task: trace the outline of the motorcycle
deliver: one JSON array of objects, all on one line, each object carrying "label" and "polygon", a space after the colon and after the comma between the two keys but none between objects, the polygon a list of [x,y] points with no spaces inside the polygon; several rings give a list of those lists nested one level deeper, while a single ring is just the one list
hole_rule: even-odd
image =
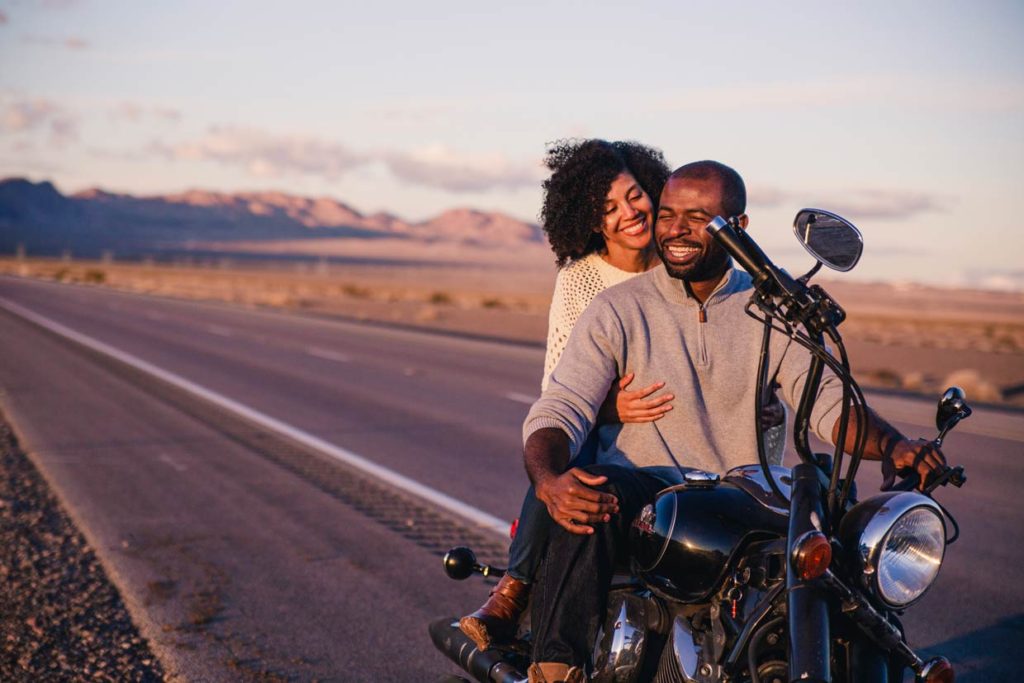
[{"label": "motorcycle", "polygon": [[[813,452],[808,439],[810,416],[826,366],[842,381],[844,409],[837,442],[844,444],[853,413],[855,431],[865,424],[866,399],[851,373],[839,327],[846,313],[820,286],[807,284],[823,265],[844,272],[855,267],[864,245],[858,228],[838,215],[818,209],[802,209],[794,220],[794,233],[817,263],[799,279],[776,267],[737,222],[715,217],[707,230],[753,278],[754,291],[745,311],[764,325],[757,396],[764,396],[768,382],[766,360],[771,333],[784,333],[812,355],[808,377],[794,419],[794,447],[801,461],[791,469],[770,465],[760,438],[757,464],[732,469],[724,475],[697,471],[683,472],[683,483],[663,489],[634,519],[630,541],[631,575],[616,578],[608,595],[606,618],[594,645],[590,680],[606,683],[776,683],[784,681],[899,683],[909,667],[918,683],[952,683],[955,672],[943,656],[925,660],[909,648],[899,616],[922,598],[937,577],[946,549],[960,534],[954,518],[932,495],[939,486],[962,486],[967,479],[960,465],[933,472],[922,485],[916,473],[896,473],[890,460],[883,460],[883,492],[858,502],[855,480],[868,435],[860,429],[844,472],[844,453],[838,446],[832,454]],[[456,618],[432,622],[429,629],[435,646],[478,682],[521,683],[529,664],[529,635],[482,652],[460,631]],[[961,390],[953,386],[938,400],[936,448],[954,426],[972,413]],[[472,550],[459,546],[444,555],[444,570],[453,579],[501,574],[500,568],[478,564]]]}]

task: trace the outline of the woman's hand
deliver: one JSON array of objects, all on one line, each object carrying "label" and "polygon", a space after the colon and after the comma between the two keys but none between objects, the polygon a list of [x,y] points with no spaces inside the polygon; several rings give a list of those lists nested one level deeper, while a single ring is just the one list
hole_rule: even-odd
[{"label": "woman's hand", "polygon": [[665,386],[665,382],[657,382],[647,387],[632,391],[626,390],[635,377],[635,373],[630,372],[613,385],[599,412],[598,419],[602,424],[652,422],[661,418],[674,407],[669,403],[675,396],[669,393],[652,398],[648,398]]}]

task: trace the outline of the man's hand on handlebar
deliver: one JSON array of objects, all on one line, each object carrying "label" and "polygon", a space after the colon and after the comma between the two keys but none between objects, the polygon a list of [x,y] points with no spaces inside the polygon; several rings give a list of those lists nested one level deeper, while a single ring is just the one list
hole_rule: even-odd
[{"label": "man's hand on handlebar", "polygon": [[923,492],[931,476],[944,472],[947,468],[945,457],[932,441],[921,439],[902,439],[895,444],[892,453],[892,460],[896,470],[901,476],[917,473],[919,479],[918,489]]},{"label": "man's hand on handlebar", "polygon": [[546,505],[550,517],[569,532],[577,534],[592,534],[595,530],[589,525],[610,521],[611,515],[619,512],[618,502],[615,496],[590,488],[604,484],[608,477],[591,475],[581,468],[571,468],[562,474],[550,477],[535,484],[536,497]]}]

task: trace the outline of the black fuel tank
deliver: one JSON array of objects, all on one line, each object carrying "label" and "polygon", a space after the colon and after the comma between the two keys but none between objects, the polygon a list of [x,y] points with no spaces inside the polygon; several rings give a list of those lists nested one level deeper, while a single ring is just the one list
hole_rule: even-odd
[{"label": "black fuel tank", "polygon": [[660,492],[654,503],[644,508],[633,525],[632,551],[642,577],[651,585],[669,596],[686,603],[707,601],[716,590],[733,562],[735,553],[748,541],[786,536],[788,524],[784,506],[756,495],[766,488],[758,468],[738,468],[728,473],[724,481],[708,480],[671,487]]}]

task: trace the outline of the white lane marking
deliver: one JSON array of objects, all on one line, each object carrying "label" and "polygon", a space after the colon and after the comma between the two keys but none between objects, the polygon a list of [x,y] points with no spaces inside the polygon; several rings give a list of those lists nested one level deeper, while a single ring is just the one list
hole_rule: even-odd
[{"label": "white lane marking", "polygon": [[158,459],[179,472],[183,472],[187,470],[187,466],[181,463],[166,453],[161,453],[158,457]]},{"label": "white lane marking", "polygon": [[233,332],[229,329],[225,327],[217,325],[207,325],[206,330],[210,333],[219,336],[225,337],[229,337],[233,336]]},{"label": "white lane marking", "polygon": [[537,400],[539,398],[515,392],[510,392],[505,394],[505,398],[517,402],[526,404],[532,406]]},{"label": "white lane marking", "polygon": [[366,458],[197,384],[128,353],[76,331],[0,296],[0,305],[7,310],[52,332],[153,376],[262,427],[269,429],[357,469],[459,516],[481,529],[495,533],[505,540],[510,523],[380,465]]},{"label": "white lane marking", "polygon": [[351,357],[346,354],[336,352],[326,349],[315,347],[311,347],[306,349],[307,354],[315,357],[342,363],[347,363],[352,361]]}]

